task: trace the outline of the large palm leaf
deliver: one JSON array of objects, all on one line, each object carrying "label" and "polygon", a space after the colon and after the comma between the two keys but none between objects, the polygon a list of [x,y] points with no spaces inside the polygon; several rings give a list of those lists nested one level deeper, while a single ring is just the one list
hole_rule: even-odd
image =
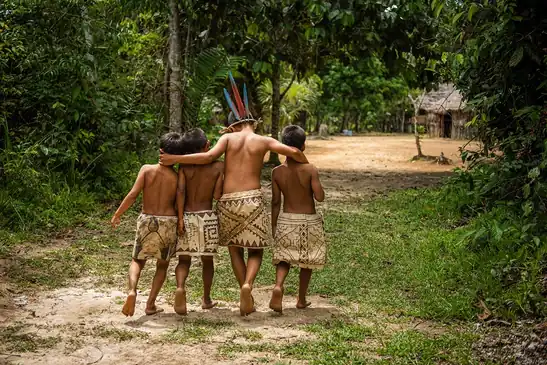
[{"label": "large palm leaf", "polygon": [[230,71],[236,69],[244,58],[229,56],[224,49],[219,47],[204,50],[193,59],[188,71],[188,81],[185,92],[183,107],[183,127],[187,129],[197,125],[198,121],[199,112],[204,98],[224,82]]}]

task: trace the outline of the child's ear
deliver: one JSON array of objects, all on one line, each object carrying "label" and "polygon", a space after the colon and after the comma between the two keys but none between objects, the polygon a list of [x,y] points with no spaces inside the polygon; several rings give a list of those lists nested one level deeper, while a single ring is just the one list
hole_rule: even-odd
[{"label": "child's ear", "polygon": [[304,143],[301,148],[302,153],[304,150],[305,152],[306,146],[306,144]]},{"label": "child's ear", "polygon": [[210,141],[208,140],[205,146],[205,152],[209,151],[210,147]]}]

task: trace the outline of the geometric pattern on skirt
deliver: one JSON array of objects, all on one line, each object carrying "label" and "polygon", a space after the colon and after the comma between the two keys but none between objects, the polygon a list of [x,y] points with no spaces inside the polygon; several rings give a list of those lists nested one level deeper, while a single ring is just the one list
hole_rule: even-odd
[{"label": "geometric pattern on skirt", "polygon": [[134,244],[132,258],[139,260],[145,260],[150,258],[154,258],[164,260],[169,260],[175,250],[177,241],[177,216],[157,216],[145,214],[140,214],[137,220],[136,238]]},{"label": "geometric pattern on skirt", "polygon": [[257,249],[262,249],[267,247],[272,244],[271,223],[264,202],[262,193],[260,189],[248,191],[224,194],[217,203],[217,210],[219,219],[220,237],[219,245]]},{"label": "geometric pattern on skirt", "polygon": [[196,256],[212,256],[217,255],[219,238],[219,229],[218,218],[215,212],[210,209],[205,211],[191,212],[184,212],[184,234],[179,237],[175,254],[177,256],[181,255]]},{"label": "geometric pattern on skirt", "polygon": [[281,213],[278,219],[273,250],[273,262],[275,266],[280,262],[286,262],[294,266],[307,269],[322,269],[326,262],[327,246],[325,237],[322,217],[318,214],[305,214]]}]

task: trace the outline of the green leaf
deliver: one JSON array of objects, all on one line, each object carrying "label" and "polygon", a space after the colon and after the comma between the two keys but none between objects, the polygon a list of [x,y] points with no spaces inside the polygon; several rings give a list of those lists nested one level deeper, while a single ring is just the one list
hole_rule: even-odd
[{"label": "green leaf", "polygon": [[258,33],[259,28],[257,24],[256,23],[252,23],[248,25],[247,31],[250,35],[254,35]]},{"label": "green leaf", "polygon": [[72,91],[72,100],[78,99],[77,98],[79,95],[81,91],[81,87],[79,86],[77,87],[75,87]]},{"label": "green leaf", "polygon": [[253,70],[253,72],[258,73],[262,68],[262,62],[260,61],[258,61],[254,63],[252,68]]},{"label": "green leaf", "polygon": [[529,171],[528,176],[531,179],[535,179],[539,177],[540,175],[540,171],[538,167],[535,167]]},{"label": "green leaf", "polygon": [[512,67],[514,67],[518,65],[521,61],[523,57],[523,51],[524,51],[522,46],[520,46],[513,54],[509,62],[509,66]]},{"label": "green leaf", "polygon": [[455,25],[460,19],[464,14],[464,12],[461,12],[457,14],[453,17],[452,22],[452,24]]},{"label": "green leaf", "polygon": [[80,116],[79,111],[75,111],[74,114],[74,120],[77,121],[79,120]]},{"label": "green leaf", "polygon": [[329,20],[332,20],[336,18],[340,13],[341,12],[337,9],[336,9],[332,11],[331,11],[329,15]]},{"label": "green leaf", "polygon": [[444,6],[444,3],[441,2],[437,7],[434,12],[434,16],[438,18]]},{"label": "green leaf", "polygon": [[468,20],[471,21],[473,16],[479,9],[477,4],[473,3],[470,7],[468,13]]},{"label": "green leaf", "polygon": [[478,115],[475,115],[472,120],[467,123],[466,124],[465,126],[467,127],[472,126],[477,123]]},{"label": "green leaf", "polygon": [[531,185],[527,184],[523,186],[523,190],[524,198],[527,199],[530,195],[530,190],[531,192],[530,186]]},{"label": "green leaf", "polygon": [[533,206],[532,202],[528,201],[526,201],[522,206],[522,207],[524,214],[525,217],[529,216],[533,209]]}]

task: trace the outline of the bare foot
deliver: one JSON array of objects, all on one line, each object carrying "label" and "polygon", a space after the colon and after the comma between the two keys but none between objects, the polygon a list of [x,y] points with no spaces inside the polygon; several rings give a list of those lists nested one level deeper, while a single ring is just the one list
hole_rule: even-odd
[{"label": "bare foot", "polygon": [[217,304],[218,303],[211,300],[212,299],[205,300],[205,298],[202,298],[202,309],[210,309],[216,306]]},{"label": "bare foot", "polygon": [[249,284],[245,284],[241,287],[240,294],[240,314],[243,316],[247,315],[253,312],[254,306],[254,302],[251,294],[252,290],[251,286]]},{"label": "bare foot", "polygon": [[311,304],[311,302],[307,301],[303,303],[299,301],[298,301],[296,305],[296,308],[299,309],[304,309],[310,306]]},{"label": "bare foot", "polygon": [[282,309],[283,289],[280,287],[275,287],[272,293],[272,297],[270,301],[269,307],[276,312],[281,313],[282,313]]},{"label": "bare foot", "polygon": [[130,292],[128,295],[124,305],[122,309],[122,313],[126,316],[133,316],[135,311],[136,299],[137,295],[136,292]]},{"label": "bare foot", "polygon": [[177,288],[175,294],[175,298],[174,309],[177,314],[182,315],[186,315],[187,313],[186,293],[184,289],[182,288]]},{"label": "bare foot", "polygon": [[145,310],[145,314],[148,315],[152,315],[163,312],[164,310],[164,309],[156,307],[154,304],[152,307],[147,307]]}]

